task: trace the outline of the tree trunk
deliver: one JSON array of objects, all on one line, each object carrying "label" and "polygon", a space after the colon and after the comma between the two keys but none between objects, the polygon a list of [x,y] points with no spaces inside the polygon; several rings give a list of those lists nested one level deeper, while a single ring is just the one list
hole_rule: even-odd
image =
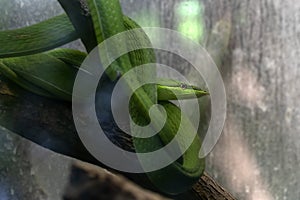
[{"label": "tree trunk", "polygon": [[227,112],[227,118],[222,137],[209,157],[207,169],[217,180],[223,184],[240,199],[262,199],[266,200],[277,199],[300,199],[299,183],[300,177],[299,167],[300,139],[299,134],[300,126],[299,121],[300,117],[299,100],[300,94],[299,85],[300,67],[299,53],[300,37],[299,33],[300,27],[300,2],[292,0],[283,1],[277,0],[242,0],[220,1],[222,0],[204,1],[206,8],[209,24],[212,24],[227,12],[231,12],[232,27],[229,58],[221,68],[225,83],[228,103]]}]

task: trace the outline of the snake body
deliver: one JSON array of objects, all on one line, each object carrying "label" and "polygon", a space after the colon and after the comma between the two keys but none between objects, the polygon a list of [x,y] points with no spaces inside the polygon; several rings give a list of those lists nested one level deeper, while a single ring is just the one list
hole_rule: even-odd
[{"label": "snake body", "polygon": [[[25,89],[30,91],[38,95],[60,100],[71,101],[72,97],[72,91],[77,72],[87,55],[86,53],[77,50],[60,48],[42,53],[32,55],[0,59],[0,73],[1,73],[14,82]],[[158,81],[156,85],[159,101],[168,100],[175,100],[178,98],[173,94],[175,93],[182,99],[188,99],[194,97],[193,95],[200,97],[208,94],[209,93],[199,88],[196,88],[175,80],[165,80],[163,79]]]},{"label": "snake body", "polygon": [[[1,45],[0,50],[0,72],[7,77],[22,87],[39,95],[70,101],[72,97],[72,89],[76,74],[81,64],[86,57],[85,53],[74,50],[60,49],[44,52],[74,40],[82,36],[75,31],[72,24],[66,15],[61,15],[35,25],[15,30],[11,30],[0,32]],[[155,84],[150,84],[139,89],[135,92],[129,106],[132,119],[138,124],[142,126],[148,124],[150,120],[148,112],[150,107],[158,102],[164,107],[168,117],[162,130],[155,136],[148,138],[133,138],[133,142],[136,152],[150,152],[160,148],[169,143],[175,136],[181,122],[185,128],[187,138],[196,131],[190,121],[184,115],[181,119],[181,113],[179,108],[167,100],[174,100],[178,98],[173,93],[179,94],[180,99],[191,98],[195,96],[199,97],[209,94],[197,87],[187,85],[173,80],[164,80]],[[191,145],[183,154],[181,158],[164,168],[147,174],[149,178],[155,186],[165,193],[176,194],[184,191],[190,188],[198,180],[204,169],[204,160],[198,158],[198,154],[201,144],[200,137],[196,136]],[[134,21],[123,15],[119,0],[86,0],[89,10],[96,42],[94,46],[115,35],[131,29],[140,28]],[[148,63],[155,63],[155,55],[153,49],[140,49],[124,55],[111,64],[107,74],[113,81],[119,73],[124,74],[131,69],[136,66]],[[145,32],[141,31],[128,36],[129,43],[121,42],[118,46],[112,47],[115,52],[127,48],[127,45],[150,44]],[[138,81],[145,76],[150,76],[155,78],[156,73],[154,68],[148,68],[133,81]],[[132,127],[132,132],[139,131]],[[106,55],[100,55],[101,60]],[[158,97],[154,96],[157,90]],[[180,140],[178,145],[180,149]],[[151,119],[154,121],[158,119]]]},{"label": "snake body", "polygon": [[[181,192],[191,187],[203,172],[204,166],[204,162],[198,158],[198,154],[201,144],[200,139],[196,136],[192,144],[182,155],[182,162],[175,161],[175,162],[164,168],[147,174],[150,180],[161,190],[168,193],[176,193]],[[87,0],[94,26],[95,33],[98,43],[102,42],[106,39],[119,33],[126,31],[124,24],[122,21],[123,17],[119,0]],[[183,122],[187,137],[189,137],[192,132],[195,132],[195,129],[187,118],[183,117],[183,121],[180,121],[181,117],[181,113],[179,108],[170,102],[160,104],[165,108],[168,118],[162,130],[155,136],[148,138],[132,138],[137,152],[149,152],[162,147],[170,142],[177,133],[179,124]],[[157,88],[151,86],[149,87],[144,87],[136,92],[130,105],[130,110],[133,118],[140,125],[146,125],[149,121],[148,111],[152,104],[157,103],[157,100],[153,94]],[[138,66],[142,63],[155,63],[154,54],[152,50],[148,50],[148,54],[144,54],[138,59],[127,54],[123,56],[117,61],[117,65],[115,69],[124,74],[133,67]],[[119,49],[126,48],[124,40],[123,43],[119,44],[114,50],[118,51]],[[149,68],[145,73],[149,75],[155,74],[155,70]],[[136,36],[136,38],[143,37],[144,33],[139,33],[143,36]],[[133,126],[131,131],[137,131]],[[131,82],[127,82],[130,87]],[[114,74],[110,75],[113,79]],[[141,42],[148,42],[146,40]],[[150,119],[154,121],[157,119]]]},{"label": "snake body", "polygon": [[[6,30],[0,32],[0,58],[22,56],[41,52],[55,48],[75,40],[79,38],[79,36],[73,27],[71,23],[66,14],[62,14],[34,25],[14,30]],[[56,34],[51,34],[51,38],[46,36],[50,33],[54,33]]]}]

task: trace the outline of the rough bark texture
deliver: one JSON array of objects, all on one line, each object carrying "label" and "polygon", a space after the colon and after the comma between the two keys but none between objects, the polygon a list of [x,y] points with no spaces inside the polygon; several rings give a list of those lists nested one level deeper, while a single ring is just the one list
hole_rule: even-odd
[{"label": "rough bark texture", "polygon": [[197,193],[200,199],[205,197],[205,199],[219,199],[230,200],[234,200],[235,198],[229,193],[213,179],[205,172],[204,174],[199,180],[197,184],[193,186],[193,190]]}]

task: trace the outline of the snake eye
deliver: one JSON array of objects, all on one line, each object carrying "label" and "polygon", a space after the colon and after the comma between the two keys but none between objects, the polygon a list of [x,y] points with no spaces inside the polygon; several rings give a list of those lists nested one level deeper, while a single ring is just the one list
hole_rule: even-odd
[{"label": "snake eye", "polygon": [[188,84],[182,83],[181,82],[180,87],[183,89],[187,89],[188,86],[186,85]]}]

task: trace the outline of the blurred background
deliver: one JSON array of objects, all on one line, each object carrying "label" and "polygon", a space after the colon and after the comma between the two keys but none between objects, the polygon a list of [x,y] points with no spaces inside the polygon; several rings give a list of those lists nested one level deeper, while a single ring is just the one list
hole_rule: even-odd
[{"label": "blurred background", "polygon": [[[262,0],[258,1],[250,0],[150,0],[121,0],[124,13],[132,18],[142,26],[152,26],[169,28],[180,32],[206,48],[218,66],[223,78],[227,94],[227,117],[223,133],[216,146],[207,158],[206,171],[238,199],[254,200],[293,200],[300,199],[300,111],[299,107],[300,93],[300,1],[290,0]],[[32,143],[3,128],[0,128],[0,199],[60,199],[68,176],[70,159],[47,150]],[[0,30],[17,28],[36,23],[64,12],[56,0],[0,0]],[[160,52],[158,57],[162,62],[173,66],[186,75],[192,77],[192,72],[188,64],[175,57],[170,56],[166,53]],[[74,48],[83,49],[81,42],[77,41],[67,46]]]}]

